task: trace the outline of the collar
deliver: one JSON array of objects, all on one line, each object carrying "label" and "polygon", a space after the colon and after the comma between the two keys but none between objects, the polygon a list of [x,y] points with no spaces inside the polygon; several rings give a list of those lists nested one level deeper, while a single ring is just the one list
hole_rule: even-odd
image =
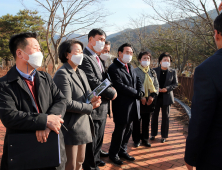
[{"label": "collar", "polygon": [[21,71],[17,68],[17,67],[16,65],[16,69],[22,77],[29,80],[29,81],[33,81],[34,79],[35,73],[36,75],[36,70],[34,69],[32,73],[29,75],[30,74],[26,74]]},{"label": "collar", "polygon": [[97,57],[98,55],[87,46],[86,45],[86,49],[93,55],[91,56]]},{"label": "collar", "polygon": [[121,63],[121,64],[125,66],[127,64],[125,64],[119,60],[119,58],[116,59]]}]

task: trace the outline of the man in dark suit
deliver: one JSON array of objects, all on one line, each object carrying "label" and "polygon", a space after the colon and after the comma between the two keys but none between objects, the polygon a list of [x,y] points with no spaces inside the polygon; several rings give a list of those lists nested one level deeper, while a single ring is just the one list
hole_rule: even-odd
[{"label": "man in dark suit", "polygon": [[151,127],[151,140],[154,140],[156,135],[157,135],[158,129],[158,120],[160,109],[161,107],[162,111],[162,118],[161,131],[161,135],[162,137],[161,142],[164,143],[168,137],[169,126],[170,106],[174,102],[174,98],[173,91],[178,85],[178,81],[177,77],[176,70],[169,68],[170,66],[171,60],[171,56],[169,53],[165,52],[160,55],[159,60],[160,67],[154,68],[156,72],[159,83],[159,94],[157,98],[156,106],[154,112],[152,116]]},{"label": "man in dark suit", "polygon": [[[11,37],[9,44],[10,50],[16,61],[16,65],[11,68],[5,76],[0,79],[0,117],[3,124],[6,128],[6,134],[5,136],[3,153],[1,165],[1,170],[8,170],[11,164],[17,161],[12,159],[9,160],[8,155],[12,151],[8,152],[9,143],[8,138],[10,134],[18,134],[32,132],[35,134],[39,142],[46,142],[50,131],[54,131],[58,134],[60,134],[60,150],[61,164],[57,169],[64,170],[65,168],[66,157],[63,137],[61,131],[59,131],[63,122],[62,118],[64,115],[66,108],[66,99],[54,83],[50,75],[44,72],[35,71],[37,68],[41,66],[43,56],[40,50],[40,46],[37,40],[37,35],[34,33],[21,33]],[[51,170],[57,167],[46,168]],[[27,155],[27,157],[32,157],[32,155]]]},{"label": "man in dark suit", "polygon": [[222,14],[218,15],[214,22],[214,37],[218,50],[212,56],[207,59],[202,63],[195,69],[194,80],[194,95],[192,100],[191,117],[189,124],[189,128],[188,135],[186,142],[185,161],[188,169],[192,170],[195,165],[197,170],[221,170],[222,168],[221,159],[222,161],[222,128],[221,124],[222,120]]},{"label": "man in dark suit", "polygon": [[136,119],[140,120],[140,100],[144,95],[144,90],[142,84],[140,80],[133,71],[133,67],[128,63],[132,60],[133,50],[131,44],[125,43],[119,47],[118,52],[118,58],[114,59],[114,63],[109,66],[108,72],[112,81],[114,87],[118,93],[118,97],[113,101],[112,106],[113,115],[115,126],[114,131],[112,135],[111,145],[109,151],[109,158],[115,163],[120,165],[123,164],[119,157],[123,157],[128,160],[133,161],[136,159],[127,153],[127,144],[129,139],[132,132],[132,121]]},{"label": "man in dark suit", "polygon": [[[100,106],[101,107],[96,108],[92,115],[93,120],[95,129],[95,136],[92,143],[87,144],[86,149],[86,153],[85,160],[83,166],[83,170],[99,169],[98,166],[104,166],[105,162],[101,161],[100,158],[100,150],[102,146],[106,121],[108,110],[110,108],[108,108],[110,100],[114,100],[116,98],[117,94],[115,89],[111,87],[108,88],[102,92],[101,97],[102,102]],[[106,35],[104,31],[100,29],[94,29],[89,32],[88,37],[88,43],[87,47],[86,47],[83,52],[84,54],[83,63],[78,67],[84,71],[86,75],[91,89],[93,90],[104,81],[107,77],[104,67],[102,63],[97,54],[103,50],[105,43]]]}]

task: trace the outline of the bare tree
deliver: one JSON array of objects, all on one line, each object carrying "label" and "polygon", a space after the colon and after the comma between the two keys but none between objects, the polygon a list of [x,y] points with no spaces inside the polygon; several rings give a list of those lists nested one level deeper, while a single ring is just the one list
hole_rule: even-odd
[{"label": "bare tree", "polygon": [[206,44],[208,48],[213,49],[211,50],[216,51],[216,45],[214,41],[213,42],[214,29],[213,24],[213,20],[210,16],[210,14],[207,7],[210,6],[214,6],[218,15],[219,15],[219,12],[217,8],[217,4],[215,0],[181,0],[167,0],[163,3],[165,3],[165,9],[164,9],[159,6],[157,6],[158,2],[159,1],[149,0],[142,0],[152,7],[156,14],[156,16],[149,16],[153,19],[168,23],[170,25],[184,31],[188,31],[191,34],[199,39]]},{"label": "bare tree", "polygon": [[[48,0],[42,1],[38,0],[34,0],[39,7],[39,11],[43,11],[42,13],[47,16],[43,18],[49,18],[45,21],[46,23],[46,39],[48,50],[48,55],[53,65],[53,74],[56,71],[59,63],[58,54],[58,49],[59,45],[63,40],[67,39],[74,33],[78,31],[82,32],[88,28],[96,23],[100,22],[107,15],[102,9],[100,5],[101,0]],[[46,57],[44,66],[50,61]]]}]

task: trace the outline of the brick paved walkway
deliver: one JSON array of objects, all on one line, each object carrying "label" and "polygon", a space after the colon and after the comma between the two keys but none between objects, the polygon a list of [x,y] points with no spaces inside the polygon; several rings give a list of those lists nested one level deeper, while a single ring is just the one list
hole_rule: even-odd
[{"label": "brick paved walkway", "polygon": [[[128,151],[130,155],[135,157],[137,161],[131,162],[124,160],[124,165],[120,166],[112,164],[109,158],[101,158],[106,162],[106,166],[99,168],[102,170],[119,170],[123,169],[134,170],[145,170],[143,169],[150,170],[182,170],[186,169],[184,163],[183,157],[184,157],[185,140],[186,136],[183,133],[183,126],[180,122],[175,119],[175,115],[179,112],[174,108],[176,107],[171,107],[170,128],[169,133],[169,137],[166,143],[160,143],[161,136],[159,134],[156,138],[154,142],[150,142],[152,146],[150,149],[144,146],[139,146],[138,148],[134,148],[132,139],[130,139],[128,146]],[[107,121],[105,133],[104,143],[102,148],[104,151],[108,151],[114,126],[112,119],[108,118]],[[5,129],[0,121],[0,155],[2,155],[2,151]],[[161,120],[158,121],[161,122]],[[160,130],[160,125],[159,128]]]}]

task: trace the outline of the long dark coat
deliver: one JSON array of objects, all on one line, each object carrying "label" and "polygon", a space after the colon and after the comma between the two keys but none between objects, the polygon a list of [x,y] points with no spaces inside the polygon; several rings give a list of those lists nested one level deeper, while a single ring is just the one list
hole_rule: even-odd
[{"label": "long dark coat", "polygon": [[[29,95],[28,90],[22,78],[16,69],[16,66],[13,66],[4,77],[0,78],[0,118],[3,124],[6,128],[6,133],[4,143],[3,154],[1,164],[1,170],[8,170],[8,162],[13,164],[13,161],[9,161],[8,154],[8,135],[13,133],[17,133],[36,132],[36,130],[46,130],[47,116],[50,114],[60,115],[64,116],[66,109],[66,100],[64,96],[54,83],[50,75],[44,72],[37,71],[35,77],[35,82],[36,92],[40,108],[43,113],[37,113],[36,109],[33,107],[31,98]],[[63,135],[60,129],[60,139],[61,161],[62,163],[60,167],[62,167],[66,161],[66,158]]]},{"label": "long dark coat", "polygon": [[120,124],[124,124],[128,123],[129,119],[129,115],[132,107],[136,100],[136,102],[138,119],[140,119],[140,100],[137,100],[137,95],[140,91],[144,92],[144,89],[142,84],[139,78],[134,71],[134,69],[132,65],[128,64],[128,69],[129,67],[130,75],[127,71],[125,66],[116,59],[115,58],[113,64],[111,64],[108,70],[108,72],[112,81],[113,85],[113,86],[117,91],[117,97],[114,101],[113,99],[112,107],[114,122]]}]

